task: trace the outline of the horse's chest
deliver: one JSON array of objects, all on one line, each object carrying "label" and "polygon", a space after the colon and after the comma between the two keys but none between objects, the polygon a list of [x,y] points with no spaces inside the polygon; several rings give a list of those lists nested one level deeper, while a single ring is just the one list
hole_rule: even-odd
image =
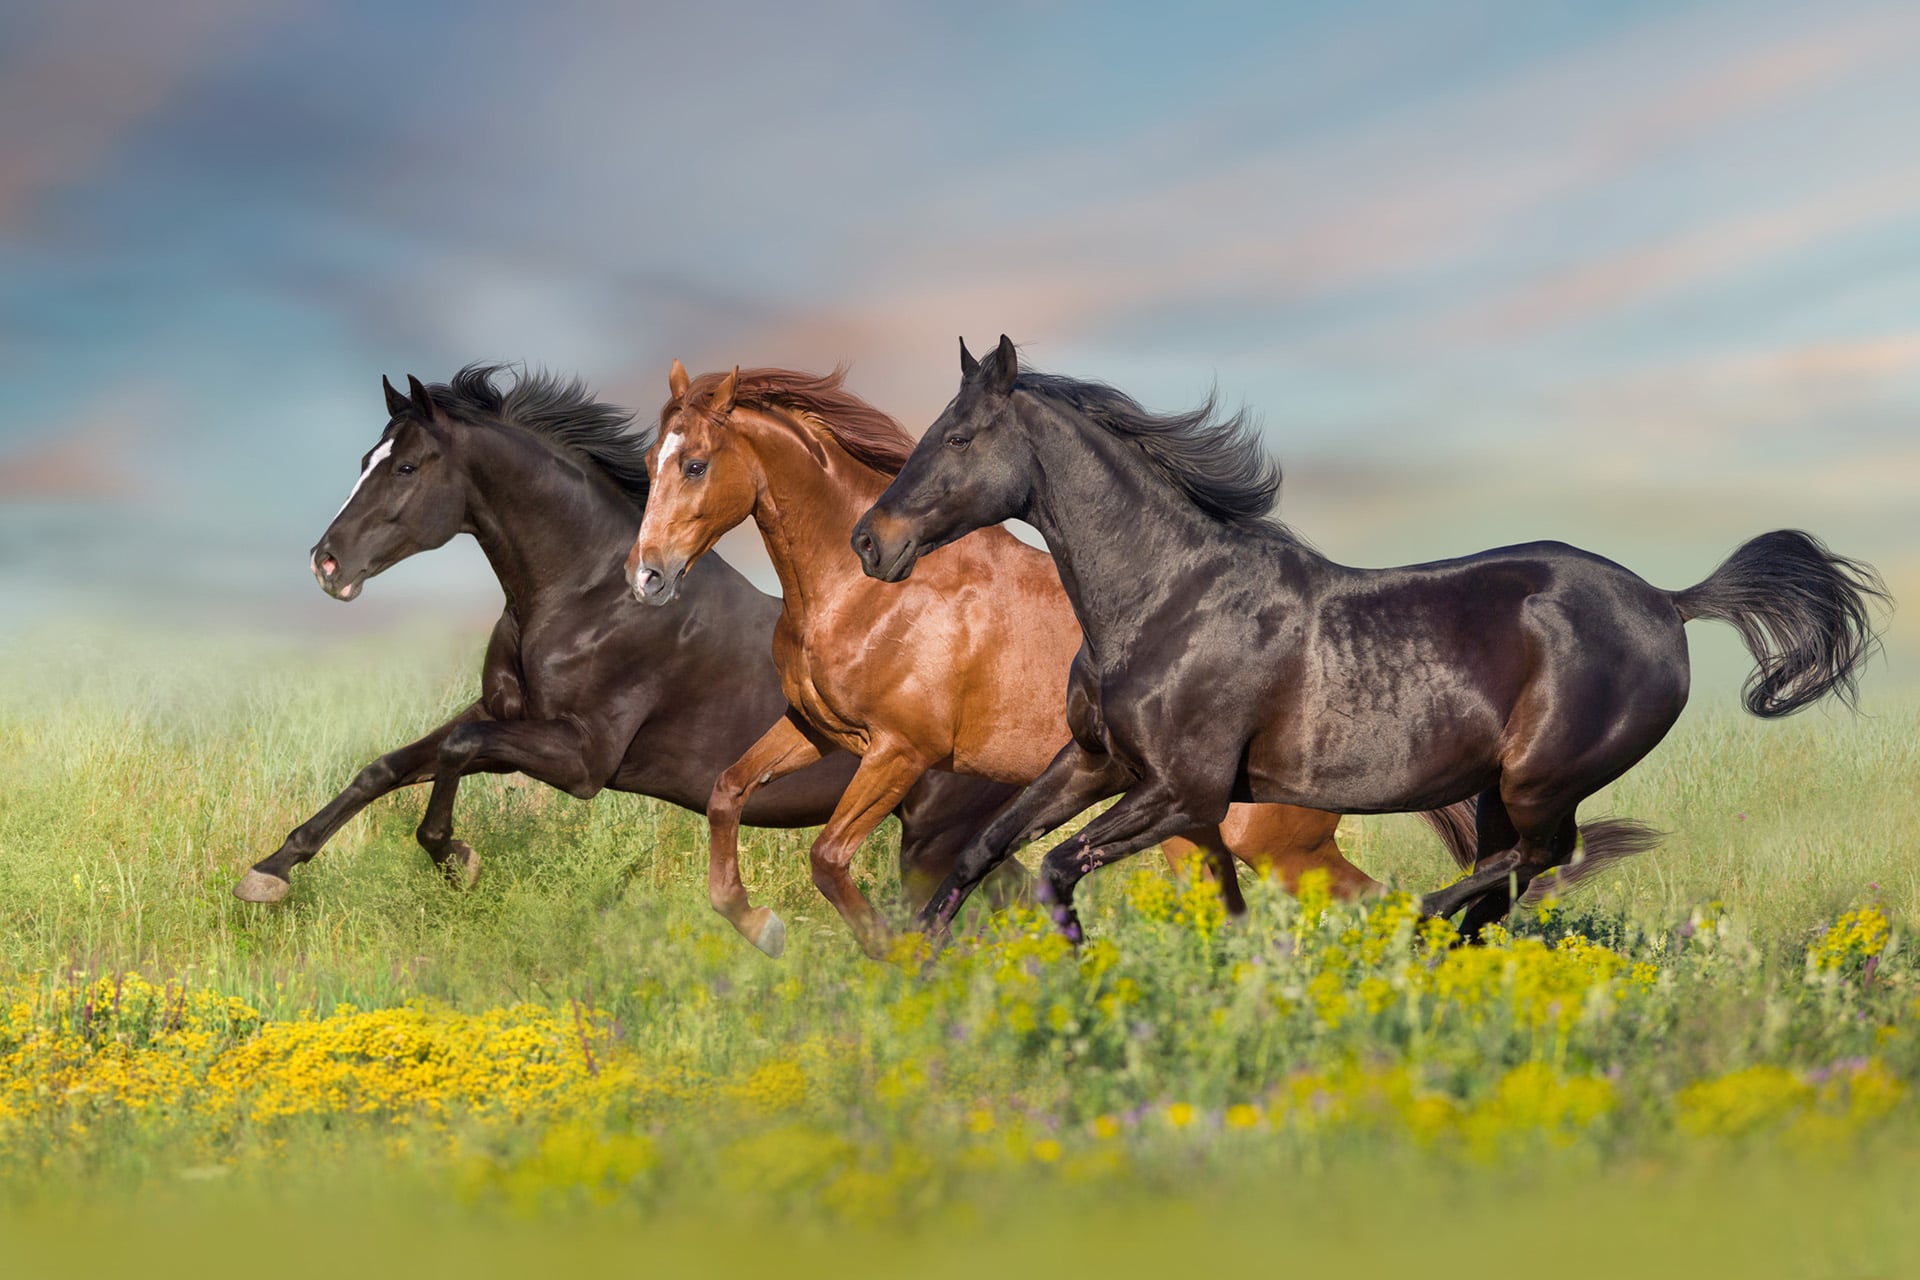
[{"label": "horse's chest", "polygon": [[609,712],[616,686],[621,693],[631,688],[631,680],[614,681],[609,674],[617,669],[625,646],[608,643],[606,637],[587,638],[570,628],[551,628],[534,621],[525,628],[510,662],[490,663],[487,696],[487,712],[495,716],[493,688],[496,667],[503,690],[501,701],[516,704],[517,710],[498,719],[556,720],[585,710]]},{"label": "horse's chest", "polygon": [[828,656],[817,652],[783,623],[776,636],[775,657],[786,699],[812,726],[832,737],[837,744],[857,754],[865,754],[870,735],[856,700],[843,688],[845,671]]}]

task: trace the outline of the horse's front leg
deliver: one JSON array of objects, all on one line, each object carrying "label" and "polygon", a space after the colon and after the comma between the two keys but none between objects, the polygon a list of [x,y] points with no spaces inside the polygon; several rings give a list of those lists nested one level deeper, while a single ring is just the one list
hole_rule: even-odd
[{"label": "horse's front leg", "polygon": [[633,737],[601,728],[589,728],[569,719],[540,721],[472,722],[454,725],[440,742],[433,771],[433,789],[415,837],[456,886],[469,888],[478,878],[480,859],[469,846],[453,837],[452,814],[460,777],[474,772],[521,773],[582,799],[597,795],[617,767],[625,744]]},{"label": "horse's front leg", "polygon": [[807,733],[791,710],[765,732],[747,752],[717,778],[706,807],[709,825],[709,896],[712,907],[752,944],[772,958],[784,953],[786,925],[769,907],[753,907],[739,871],[739,830],[746,801],[761,787],[821,760],[824,747]]},{"label": "horse's front leg", "polygon": [[1079,832],[1048,852],[1042,861],[1038,895],[1047,903],[1058,926],[1077,945],[1085,936],[1072,902],[1078,881],[1094,870],[1203,825],[1217,823],[1228,807],[1224,796],[1216,804],[1199,804],[1151,776],[1127,792],[1111,809],[1092,820]]},{"label": "horse's front leg", "polygon": [[1017,845],[1045,834],[1099,801],[1122,790],[1129,780],[1125,768],[1110,755],[1090,751],[1072,741],[1062,748],[1039,777],[1001,810],[961,853],[952,872],[921,909],[916,925],[937,941],[943,938],[972,890],[1011,854]]},{"label": "horse's front leg", "polygon": [[814,885],[836,907],[870,958],[885,959],[891,931],[854,883],[848,864],[863,841],[873,832],[927,770],[928,764],[903,742],[875,740],[809,853]]},{"label": "horse's front leg", "polygon": [[362,768],[344,790],[305,822],[291,832],[277,851],[254,865],[232,890],[240,900],[259,903],[279,902],[289,894],[291,869],[313,858],[341,827],[375,800],[402,787],[424,782],[433,775],[442,742],[458,726],[486,718],[482,704],[476,702],[459,716],[412,743],[385,754]]}]

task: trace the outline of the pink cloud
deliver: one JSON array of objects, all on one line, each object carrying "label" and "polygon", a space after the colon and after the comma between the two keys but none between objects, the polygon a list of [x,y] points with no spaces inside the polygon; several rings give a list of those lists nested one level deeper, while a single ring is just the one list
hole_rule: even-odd
[{"label": "pink cloud", "polygon": [[84,404],[55,430],[8,449],[0,449],[0,501],[71,500],[113,501],[151,492],[155,470],[144,461],[139,443],[169,397],[162,388],[143,384],[127,384]]},{"label": "pink cloud", "polygon": [[111,432],[92,432],[38,441],[0,456],[0,502],[48,500],[112,500],[132,495],[137,485],[124,460],[125,439]]}]

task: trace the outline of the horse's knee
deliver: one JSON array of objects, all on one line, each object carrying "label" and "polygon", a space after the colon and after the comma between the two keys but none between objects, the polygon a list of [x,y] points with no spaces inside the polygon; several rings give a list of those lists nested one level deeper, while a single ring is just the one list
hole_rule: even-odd
[{"label": "horse's knee", "polygon": [[397,770],[382,757],[364,766],[354,778],[350,789],[365,793],[379,794],[394,788],[401,780]]},{"label": "horse's knee", "polygon": [[442,740],[438,749],[438,760],[442,767],[458,768],[470,762],[482,749],[484,739],[479,727],[473,723],[461,723],[453,727]]},{"label": "horse's knee", "polygon": [[810,852],[810,867],[812,880],[817,889],[828,894],[843,880],[847,873],[845,860],[839,857],[837,849],[817,846]]},{"label": "horse's knee", "polygon": [[729,769],[717,778],[709,797],[708,816],[713,819],[737,821],[752,790],[750,774]]}]

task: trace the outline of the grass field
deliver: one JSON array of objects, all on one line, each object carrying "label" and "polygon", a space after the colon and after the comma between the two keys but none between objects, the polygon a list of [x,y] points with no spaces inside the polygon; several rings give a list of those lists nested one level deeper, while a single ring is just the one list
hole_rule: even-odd
[{"label": "grass field", "polygon": [[[1028,911],[981,922],[943,957],[867,963],[809,883],[803,832],[750,833],[746,875],[795,930],[781,962],[747,948],[704,903],[704,820],[647,800],[611,795],[589,804],[512,780],[469,781],[455,823],[485,859],[480,887],[462,896],[443,885],[411,838],[424,792],[390,797],[342,832],[275,909],[234,902],[230,883],[369,759],[468,700],[474,649],[433,643],[310,649],[149,645],[79,631],[21,641],[7,656],[0,742],[0,1242],[29,1274],[181,1269],[518,1271],[588,1265],[621,1273],[970,1274],[986,1263],[1137,1273],[1203,1265],[1394,1270],[1843,1276],[1920,1275],[1920,988],[1910,940],[1920,901],[1920,705],[1897,699],[1768,725],[1714,699],[1595,806],[1671,831],[1665,846],[1483,948],[1450,949],[1396,897],[1351,908],[1249,885],[1250,919],[1227,925],[1210,889],[1141,859],[1088,881],[1089,946],[1073,955]],[[1445,882],[1450,864],[1412,818],[1348,819],[1342,842],[1374,874],[1411,891]],[[864,853],[862,877],[883,898],[892,882],[890,829]]]}]

